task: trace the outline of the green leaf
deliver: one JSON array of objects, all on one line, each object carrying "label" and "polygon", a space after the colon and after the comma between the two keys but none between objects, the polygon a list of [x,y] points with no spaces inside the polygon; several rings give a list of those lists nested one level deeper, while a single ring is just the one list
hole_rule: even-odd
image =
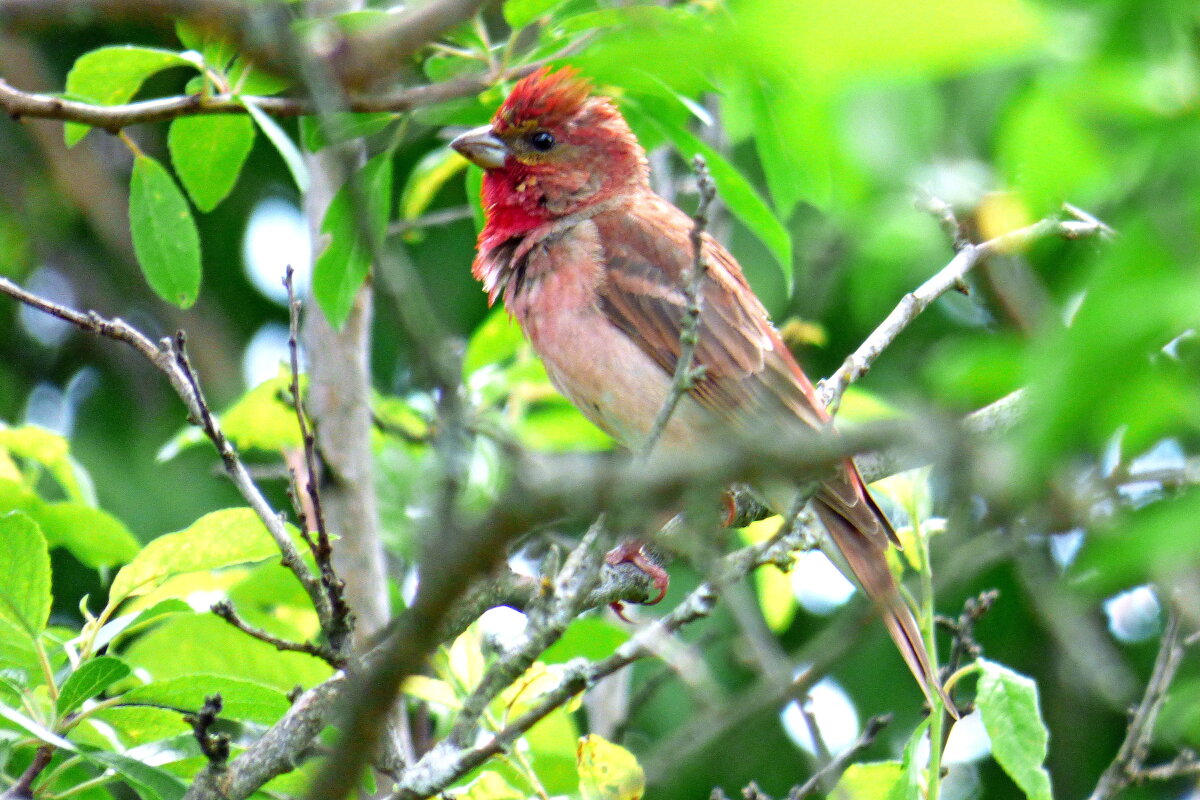
[{"label": "green leaf", "polygon": [[733,215],[764,243],[780,265],[789,294],[793,285],[792,248],[791,238],[787,230],[750,183],[736,168],[719,153],[682,126],[640,112],[637,117],[649,127],[657,129],[676,146],[682,156],[689,160],[698,154],[703,155],[721,200]]},{"label": "green leaf", "polygon": [[21,672],[25,673],[25,680],[34,682],[36,686],[43,684],[45,680],[36,648],[34,642],[28,634],[16,624],[0,615],[0,664],[4,664],[4,670],[0,671],[0,675],[7,673],[10,677]]},{"label": "green leaf", "polygon": [[179,613],[193,614],[191,607],[185,601],[175,598],[169,598],[149,608],[116,617],[102,627],[97,634],[93,643],[94,650],[99,650],[117,639],[122,634],[135,632],[145,627],[152,622]]},{"label": "green leaf", "polygon": [[134,758],[93,747],[81,745],[75,749],[88,760],[112,769],[119,774],[146,800],[183,800],[187,787],[179,779],[164,770],[144,763]]},{"label": "green leaf", "polygon": [[[196,67],[195,63],[175,52],[150,48],[130,46],[109,46],[94,50],[78,58],[67,75],[66,91],[69,96],[101,105],[115,105],[127,102],[134,96],[148,77],[164,69],[180,66]],[[87,134],[91,126],[76,123],[66,123],[64,131],[67,147],[73,146]]]},{"label": "green leaf", "polygon": [[468,162],[457,153],[445,147],[440,147],[425,154],[411,170],[400,198],[399,205],[399,217],[406,220],[415,219],[426,211],[441,188],[452,178],[465,168]]},{"label": "green leaf", "polygon": [[35,425],[8,427],[0,422],[0,450],[6,450],[14,456],[34,462],[48,471],[70,499],[91,505],[95,505],[95,494],[88,475],[69,455],[69,446],[65,437]]},{"label": "green leaf", "polygon": [[503,7],[503,13],[506,21],[515,32],[523,27],[548,14],[557,7],[564,4],[564,0],[507,0]]},{"label": "green leaf", "polygon": [[276,121],[260,109],[250,97],[242,97],[241,102],[259,127],[276,148],[289,170],[297,187],[301,194],[307,193],[311,184],[311,177],[303,155],[292,140]]},{"label": "green leaf", "polygon": [[483,228],[485,220],[485,216],[482,206],[482,184],[484,172],[480,167],[470,164],[467,169],[465,176],[466,195],[472,210],[472,214],[477,232]]},{"label": "green leaf", "polygon": [[[288,447],[298,447],[303,444],[295,411],[289,401],[291,375],[285,367],[281,366],[279,375],[264,381],[246,393],[219,415],[221,429],[240,451],[253,449],[274,453]],[[208,441],[194,425],[184,428],[165,444],[156,456],[159,461],[169,460],[185,449]],[[305,390],[307,378],[301,374],[300,381],[302,395]]]},{"label": "green leaf", "polygon": [[272,725],[286,713],[290,706],[287,696],[277,688],[252,681],[220,675],[198,673],[149,683],[122,694],[122,703],[146,703],[199,712],[207,697],[220,693],[223,705],[222,718]]},{"label": "green leaf", "polygon": [[46,627],[51,606],[51,570],[47,543],[36,523],[26,513],[10,512],[0,517],[0,575],[4,576],[0,584],[0,617],[14,624],[32,638],[36,638]]},{"label": "green leaf", "polygon": [[161,298],[182,308],[190,307],[198,296],[201,278],[201,260],[199,235],[187,201],[164,167],[154,159],[140,154],[135,160],[130,187],[129,218],[134,247],[141,268],[150,286]]},{"label": "green leaf", "polygon": [[148,706],[118,705],[95,710],[89,715],[88,719],[112,728],[117,735],[120,743],[127,748],[153,743],[158,743],[189,732],[190,728],[182,718],[181,709]]},{"label": "green leaf", "polygon": [[1049,87],[1039,86],[1030,90],[1010,108],[999,128],[996,147],[998,160],[1010,185],[1019,188],[1033,218],[1039,217],[1059,206],[1064,199],[1087,204],[1093,199],[1087,192],[1103,182],[1112,180],[1112,169],[1099,140],[1082,118],[1080,113],[1063,93]]},{"label": "green leaf", "polygon": [[541,451],[560,452],[597,451],[612,449],[613,443],[612,438],[589,420],[574,406],[564,399],[556,397],[552,400],[539,403],[520,419],[516,427],[517,434],[530,448]]},{"label": "green leaf", "polygon": [[805,96],[793,82],[782,78],[769,82],[764,78],[752,79],[747,90],[751,101],[755,144],[770,193],[779,217],[787,220],[801,199],[819,208],[827,208],[832,198],[834,181],[834,144],[830,133],[834,126],[825,103],[819,98]]},{"label": "green leaf", "polygon": [[132,758],[83,744],[77,745],[51,731],[39,723],[10,708],[0,705],[0,715],[34,738],[52,745],[66,752],[79,754],[89,761],[114,770],[140,791],[144,800],[182,800],[186,789],[183,783],[163,770],[142,763]]},{"label": "green leaf", "polygon": [[290,86],[291,82],[286,78],[266,72],[257,68],[242,57],[235,59],[228,72],[228,82],[235,93],[245,96],[267,96],[277,94]]},{"label": "green leaf", "polygon": [[979,680],[976,702],[989,737],[994,758],[1030,800],[1049,800],[1052,796],[1049,776],[1043,765],[1047,752],[1048,733],[1040,714],[1037,687],[1033,680],[992,661],[980,659],[982,673]]},{"label": "green leaf", "polygon": [[[789,573],[771,565],[767,565],[754,571],[754,580],[756,592],[764,620],[772,631],[779,633],[787,630],[797,613],[798,605]],[[763,543],[779,530],[780,520],[776,515],[755,522],[740,531],[741,539],[748,544]]]},{"label": "green leaf", "polygon": [[[350,190],[352,185],[348,182],[339,189],[331,202],[322,224],[322,233],[329,237],[329,243],[317,258],[312,279],[312,292],[332,326],[339,327],[345,322],[357,293],[369,271],[371,255],[370,250],[361,239],[362,228],[355,219]],[[357,178],[358,187],[366,201],[369,227],[378,242],[383,240],[391,211],[392,195],[392,153],[385,151],[369,160],[360,171]]]},{"label": "green leaf", "polygon": [[580,739],[577,749],[577,763],[580,779],[579,788],[582,800],[640,800],[645,790],[645,775],[640,765],[629,751],[593,733]]},{"label": "green leaf", "polygon": [[615,626],[600,617],[590,616],[578,620],[569,626],[561,638],[543,653],[542,660],[549,663],[566,662],[578,657],[596,660],[609,656],[631,637],[628,629]]},{"label": "green leaf", "polygon": [[94,569],[128,563],[138,552],[142,546],[124,524],[105,511],[76,502],[61,502],[43,505],[31,514],[38,522],[50,548],[63,547],[84,565]]},{"label": "green leaf", "polygon": [[183,46],[190,50],[200,53],[206,66],[218,72],[224,72],[229,66],[236,54],[236,48],[227,40],[211,32],[181,21],[176,23],[175,32]]},{"label": "green leaf", "polygon": [[0,716],[6,719],[20,730],[29,735],[43,742],[54,745],[69,752],[78,752],[73,744],[55,733],[38,722],[13,709],[0,704]]},{"label": "green leaf", "polygon": [[1116,519],[1110,529],[1091,532],[1071,569],[1073,573],[1083,577],[1085,586],[1094,596],[1102,597],[1135,583],[1163,581],[1169,585],[1173,576],[1195,574],[1200,558],[1194,538],[1179,533],[1191,529],[1200,517],[1200,491],[1192,491],[1154,503]]},{"label": "green leaf", "polygon": [[310,152],[316,152],[332,144],[336,144],[353,139],[369,136],[379,132],[400,115],[390,112],[355,113],[349,112],[338,112],[321,117],[309,116],[300,118],[299,127],[301,141],[305,149]]},{"label": "green leaf", "polygon": [[854,764],[850,765],[843,774],[829,796],[833,798],[846,798],[856,800],[887,800],[903,774],[902,762],[894,761],[885,761]]},{"label": "green leaf", "polygon": [[788,0],[762,0],[752,3],[740,3],[735,35],[737,43],[719,38],[722,49],[745,48],[742,58],[757,69],[780,69],[813,86],[844,85],[863,78],[892,79],[901,76],[947,74],[1016,54],[1037,42],[1042,25],[1036,7],[1019,0],[926,0],[918,4],[881,3],[876,0],[843,0],[834,7]]},{"label": "green leaf", "polygon": [[461,700],[449,682],[423,675],[413,675],[406,679],[403,684],[401,690],[406,695],[451,710],[461,709],[462,705]]},{"label": "green leaf", "polygon": [[196,206],[204,213],[213,210],[231,191],[254,142],[254,124],[247,116],[238,114],[180,117],[170,123],[168,143],[174,168]]},{"label": "green leaf", "polygon": [[505,309],[497,307],[492,310],[486,318],[473,332],[466,349],[463,362],[463,375],[468,376],[486,366],[500,363],[515,357],[525,341],[519,326],[513,318]]},{"label": "green leaf", "polygon": [[140,544],[124,525],[106,512],[80,502],[70,501],[47,503],[21,484],[11,480],[0,479],[0,514],[14,510],[24,512],[39,525],[49,548],[65,547],[84,565],[95,568],[125,563],[135,555],[140,548]]},{"label": "green leaf", "polygon": [[118,658],[106,655],[97,657],[84,662],[78,669],[71,673],[62,686],[56,704],[57,713],[61,719],[78,708],[86,701],[98,695],[110,686],[128,676],[131,672],[130,668]]},{"label": "green leaf", "polygon": [[925,795],[921,790],[921,782],[924,766],[918,757],[918,750],[930,727],[930,721],[927,717],[915,727],[904,749],[901,765],[901,771],[888,796],[888,800],[919,800]]},{"label": "green leaf", "polygon": [[[255,512],[248,508],[234,508],[208,513],[184,530],[161,536],[150,543],[127,565],[118,572],[110,591],[110,606],[129,598],[149,593],[171,576],[189,572],[218,569],[238,564],[260,561],[280,554],[277,545]],[[289,533],[295,534],[295,529],[289,525]]]}]

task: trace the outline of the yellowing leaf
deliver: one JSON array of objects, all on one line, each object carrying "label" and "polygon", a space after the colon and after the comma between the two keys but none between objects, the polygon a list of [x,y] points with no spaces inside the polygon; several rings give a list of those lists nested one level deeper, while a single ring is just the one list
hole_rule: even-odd
[{"label": "yellowing leaf", "polygon": [[461,708],[461,703],[452,686],[444,681],[421,675],[413,675],[406,679],[402,689],[403,693],[423,701],[441,706],[448,709],[455,710]]},{"label": "yellowing leaf", "polygon": [[591,734],[580,739],[577,749],[577,765],[580,781],[579,788],[583,800],[638,800],[643,796],[645,788],[645,774],[631,753],[618,745],[612,743],[597,735]]},{"label": "yellowing leaf", "polygon": [[485,771],[465,787],[465,791],[453,795],[458,800],[526,800],[526,795],[513,787],[502,777],[498,773],[491,771]]},{"label": "yellowing leaf", "polygon": [[485,663],[482,651],[482,639],[477,626],[473,625],[462,634],[444,651],[443,669],[438,671],[440,675],[453,685],[468,689],[475,687],[483,677]]},{"label": "yellowing leaf", "polygon": [[70,458],[67,440],[60,435],[35,425],[8,427],[0,423],[0,449],[13,456],[37,463],[51,474],[70,499],[95,506],[94,492],[87,474]]},{"label": "yellowing leaf", "polygon": [[438,147],[422,157],[409,173],[409,177],[401,195],[399,209],[401,218],[408,220],[414,219],[426,211],[441,188],[451,179],[467,166],[467,162],[457,153],[445,147]]},{"label": "yellowing leaf", "polygon": [[886,761],[869,763],[853,764],[845,771],[829,796],[835,800],[889,800],[893,790],[903,774],[903,765],[897,761]]},{"label": "yellowing leaf", "polygon": [[1020,197],[1010,192],[993,192],[985,196],[979,206],[976,215],[981,238],[987,240],[997,237],[1033,223],[1029,209]]},{"label": "yellowing leaf", "polygon": [[924,521],[929,515],[931,503],[929,485],[931,468],[923,467],[894,475],[875,483],[872,488],[887,495],[908,512],[909,517]]},{"label": "yellowing leaf", "polygon": [[788,573],[772,565],[767,565],[756,570],[754,574],[756,591],[764,619],[771,630],[777,633],[784,631],[789,627],[797,611],[797,603]]}]

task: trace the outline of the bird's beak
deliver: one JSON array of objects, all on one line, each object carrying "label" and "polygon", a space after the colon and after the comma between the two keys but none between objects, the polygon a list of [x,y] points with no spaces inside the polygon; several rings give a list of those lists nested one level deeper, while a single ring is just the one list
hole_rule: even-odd
[{"label": "bird's beak", "polygon": [[467,132],[457,137],[450,143],[451,147],[471,162],[484,169],[498,169],[503,167],[508,152],[505,143],[494,134],[491,127],[485,125]]}]

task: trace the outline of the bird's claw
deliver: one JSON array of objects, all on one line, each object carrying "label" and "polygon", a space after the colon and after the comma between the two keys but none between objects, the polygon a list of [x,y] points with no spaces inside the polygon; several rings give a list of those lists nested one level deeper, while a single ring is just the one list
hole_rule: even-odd
[{"label": "bird's claw", "polygon": [[[647,555],[642,542],[634,541],[627,541],[620,544],[606,555],[605,562],[613,567],[623,563],[633,564],[650,578],[657,594],[653,599],[646,601],[643,605],[653,605],[662,601],[666,594],[669,584],[669,574],[658,564]],[[609,606],[619,618],[628,623],[632,622],[624,613],[624,602],[615,601]]]}]

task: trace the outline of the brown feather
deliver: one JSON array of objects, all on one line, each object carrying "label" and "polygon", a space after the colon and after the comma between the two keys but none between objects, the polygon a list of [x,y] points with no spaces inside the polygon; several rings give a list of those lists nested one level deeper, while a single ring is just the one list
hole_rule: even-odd
[{"label": "brown feather", "polygon": [[[475,271],[493,300],[501,295],[544,361],[552,381],[590,418],[620,441],[635,447],[645,438],[665,398],[680,355],[680,332],[686,304],[685,279],[693,263],[690,217],[649,190],[645,154],[615,106],[608,99],[588,96],[589,86],[571,70],[541,70],[521,81],[493,118],[493,133],[510,148],[503,167],[489,169],[482,184],[487,223],[480,235]],[[743,430],[795,426],[823,429],[830,423],[812,385],[782,341],[731,254],[706,234],[703,238],[707,269],[700,286],[701,309],[695,360],[706,371],[679,405],[664,434],[663,446],[686,447],[705,442],[714,421]],[[831,554],[881,610],[888,631],[926,695],[941,691],[912,613],[900,595],[884,554],[895,533],[866,489],[851,459],[824,481],[813,503],[829,534]],[[534,129],[550,132],[557,144],[545,154],[531,152],[525,139]],[[791,498],[774,501],[775,510],[785,510]]]}]

